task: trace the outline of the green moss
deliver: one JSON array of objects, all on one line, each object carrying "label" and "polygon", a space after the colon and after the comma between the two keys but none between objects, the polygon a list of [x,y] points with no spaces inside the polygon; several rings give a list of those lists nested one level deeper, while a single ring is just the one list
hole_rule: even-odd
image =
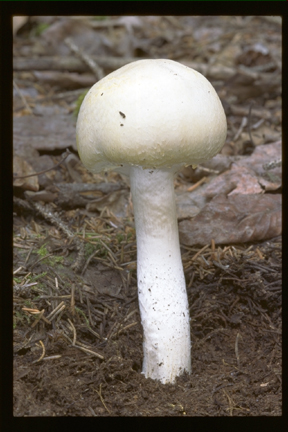
[{"label": "green moss", "polygon": [[87,258],[95,252],[98,248],[97,246],[93,245],[90,243],[86,243],[85,246],[85,258]]},{"label": "green moss", "polygon": [[34,282],[38,280],[38,279],[43,277],[47,275],[47,272],[43,272],[37,275],[31,275],[27,277],[27,280],[31,281],[29,282]]},{"label": "green moss", "polygon": [[20,284],[22,281],[22,279],[17,277],[14,277],[13,280],[16,284]]},{"label": "green moss", "polygon": [[31,32],[31,36],[36,36],[36,37],[41,35],[50,25],[51,24],[45,23],[39,23]]},{"label": "green moss", "polygon": [[132,232],[128,232],[127,237],[127,242],[133,237],[133,233]]},{"label": "green moss", "polygon": [[116,236],[116,240],[117,240],[119,244],[124,240],[124,235],[121,233],[117,233]]},{"label": "green moss", "polygon": [[18,325],[22,325],[20,324],[26,325],[31,323],[31,317],[23,312],[17,311],[14,312],[13,321],[13,328],[14,330],[17,326]]},{"label": "green moss", "polygon": [[89,321],[84,312],[79,308],[75,306],[75,311],[81,315],[82,315],[88,327],[90,327]]},{"label": "green moss", "polygon": [[40,257],[46,257],[44,256],[48,255],[48,251],[46,247],[46,244],[44,244],[40,247],[41,248],[36,251],[38,255],[42,256]]},{"label": "green moss", "polygon": [[76,102],[76,106],[74,110],[73,114],[77,119],[79,112],[80,108],[85,97],[88,92],[88,90],[84,90],[86,91],[83,91],[83,93],[81,93]]},{"label": "green moss", "polygon": [[[45,258],[42,262],[43,264],[47,264],[52,266],[56,264],[59,264],[63,262],[64,258],[63,256],[48,256],[46,260]],[[49,253],[46,247],[46,244],[45,244],[41,246],[39,250],[38,250],[35,252],[43,258],[48,255],[49,255]],[[43,276],[43,272],[42,274],[37,277],[41,277]],[[46,274],[45,272],[44,275]]]},{"label": "green moss", "polygon": [[95,16],[94,15],[93,20],[98,21],[102,21],[107,19],[107,16]]}]

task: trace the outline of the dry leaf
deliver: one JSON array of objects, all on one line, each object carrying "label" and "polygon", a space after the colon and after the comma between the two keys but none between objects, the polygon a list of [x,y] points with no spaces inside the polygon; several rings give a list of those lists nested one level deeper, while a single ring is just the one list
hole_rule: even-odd
[{"label": "dry leaf", "polygon": [[111,192],[110,194],[103,197],[88,204],[87,203],[86,209],[90,212],[101,211],[106,208],[113,213],[116,217],[121,218],[126,217],[127,215],[128,198],[129,194],[126,190],[118,190],[120,191]]},{"label": "dry leaf", "polygon": [[16,35],[18,30],[25,25],[29,18],[28,16],[13,16],[13,33],[14,37]]},{"label": "dry leaf", "polygon": [[234,163],[229,171],[227,171],[217,177],[210,183],[205,192],[205,196],[208,198],[211,198],[219,194],[230,194],[228,195],[237,194],[256,194],[263,193],[263,190],[259,184],[256,176],[252,169],[248,169],[244,166],[240,166],[236,163]]},{"label": "dry leaf", "polygon": [[84,88],[88,88],[95,84],[95,76],[92,74],[81,74],[70,72],[48,71],[34,71],[33,74],[37,80],[37,82],[48,84],[57,88],[68,90],[78,89],[82,87]]},{"label": "dry leaf", "polygon": [[[34,173],[33,169],[24,159],[17,155],[15,155],[13,159],[13,174],[15,177],[20,176],[24,176],[29,175]],[[35,192],[39,190],[38,178],[37,176],[33,176],[33,177],[15,179],[13,182],[13,186],[21,187],[22,189],[26,190],[35,191]]]},{"label": "dry leaf", "polygon": [[235,195],[227,197],[223,194],[217,196],[205,206],[197,216],[191,221],[186,220],[179,223],[180,240],[183,244],[190,245],[203,245],[210,244],[213,238],[216,244],[229,244],[259,241],[275,237],[281,234],[282,230],[281,219],[282,221],[281,202],[282,198],[280,194],[248,195]]},{"label": "dry leaf", "polygon": [[229,194],[229,196],[236,194],[262,194],[264,191],[275,190],[281,186],[281,167],[277,166],[272,170],[268,171],[263,168],[264,165],[274,160],[277,160],[281,158],[281,146],[282,142],[280,141],[274,143],[258,146],[250,156],[242,158],[232,164],[231,169],[223,173],[211,181],[205,192],[205,197],[213,197],[219,194]]}]

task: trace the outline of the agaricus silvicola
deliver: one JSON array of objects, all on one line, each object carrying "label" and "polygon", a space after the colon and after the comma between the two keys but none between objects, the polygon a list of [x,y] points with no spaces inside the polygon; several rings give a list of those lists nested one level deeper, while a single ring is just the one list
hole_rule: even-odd
[{"label": "agaricus silvicola", "polygon": [[175,61],[164,59],[138,60],[126,65],[103,78],[92,87],[85,97],[78,116],[76,132],[78,152],[83,163],[93,173],[110,170],[116,170],[129,175],[133,203],[137,242],[137,272],[139,305],[144,335],[143,348],[144,353],[143,370],[144,376],[159,380],[163,383],[173,383],[176,377],[186,371],[191,374],[191,352],[189,308],[180,250],[174,191],[174,174],[184,165],[198,164],[211,158],[221,150],[226,138],[227,127],[225,113],[216,91],[207,79],[198,72]]}]

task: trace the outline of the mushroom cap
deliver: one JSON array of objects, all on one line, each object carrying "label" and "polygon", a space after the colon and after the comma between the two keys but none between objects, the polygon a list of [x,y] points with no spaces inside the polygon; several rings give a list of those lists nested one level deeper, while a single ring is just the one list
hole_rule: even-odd
[{"label": "mushroom cap", "polygon": [[141,60],[130,63],[106,76],[95,84],[88,92],[81,106],[77,122],[76,131],[77,148],[83,163],[92,173],[124,167],[124,171],[132,165],[153,169],[169,168],[177,170],[181,165],[198,164],[211,158],[221,150],[226,138],[227,128],[226,117],[220,100],[214,88],[204,76],[196,71],[175,61],[164,59],[155,59],[151,60]]}]

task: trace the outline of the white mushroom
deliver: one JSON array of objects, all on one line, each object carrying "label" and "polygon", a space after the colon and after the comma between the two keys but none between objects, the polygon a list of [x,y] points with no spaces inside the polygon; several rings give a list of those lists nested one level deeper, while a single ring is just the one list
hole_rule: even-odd
[{"label": "white mushroom", "polygon": [[194,70],[174,61],[163,59],[135,61],[113,72],[95,84],[86,95],[79,113],[76,130],[78,151],[85,166],[93,172],[116,169],[129,174],[134,211],[137,241],[137,263],[138,297],[144,336],[143,348],[144,352],[143,371],[146,377],[159,380],[163,383],[174,383],[175,377],[186,371],[191,374],[191,353],[189,309],[184,275],[180,251],[174,191],[174,173],[183,165],[198,164],[211,158],[220,151],[225,141],[227,129],[225,113],[215,90],[206,78]]}]

